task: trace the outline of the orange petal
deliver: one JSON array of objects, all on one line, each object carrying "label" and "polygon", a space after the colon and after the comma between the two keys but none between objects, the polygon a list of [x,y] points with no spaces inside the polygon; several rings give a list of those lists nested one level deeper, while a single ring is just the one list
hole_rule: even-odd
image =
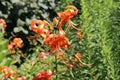
[{"label": "orange petal", "polygon": [[53,21],[57,26],[59,22],[57,18],[55,17],[54,16]]},{"label": "orange petal", "polygon": [[[33,20],[30,25],[31,29],[35,32],[37,32],[37,29],[38,25],[36,25],[36,23],[41,23],[43,21],[39,20]],[[41,24],[39,24],[39,25],[40,25]]]}]

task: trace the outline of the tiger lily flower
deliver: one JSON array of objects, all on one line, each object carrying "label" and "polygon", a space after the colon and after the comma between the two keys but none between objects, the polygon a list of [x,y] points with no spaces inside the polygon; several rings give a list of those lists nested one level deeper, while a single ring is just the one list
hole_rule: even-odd
[{"label": "tiger lily flower", "polygon": [[[30,26],[33,31],[40,35],[44,38],[47,38],[50,34],[51,29],[52,31],[52,25],[46,21],[45,20],[41,21],[43,20],[34,20],[32,21]],[[47,29],[47,27],[48,25],[49,29]]]},{"label": "tiger lily flower", "polygon": [[64,34],[63,31],[62,27],[66,22],[68,24],[67,29],[68,27],[68,31],[70,27],[75,28],[73,29],[77,30],[77,37],[80,38],[81,38],[85,35],[82,34],[82,30],[76,27],[78,25],[74,23],[71,21],[71,18],[75,17],[78,13],[78,9],[74,6],[67,6],[65,11],[64,12],[60,12],[58,13],[58,17],[61,19],[59,20],[55,17],[54,19],[53,17],[53,22],[58,26],[59,30],[59,32]]},{"label": "tiger lily flower", "polygon": [[13,50],[19,48],[21,48],[23,43],[23,40],[20,38],[14,38],[12,42],[8,45],[8,50]]},{"label": "tiger lily flower", "polygon": [[78,12],[78,9],[74,6],[67,6],[65,11],[63,12],[59,12],[58,15],[59,19],[60,17],[60,21],[55,17],[53,20],[54,22],[59,28],[66,23],[71,24],[71,20],[70,19],[76,16]]},{"label": "tiger lily flower", "polygon": [[51,34],[47,40],[46,38],[45,44],[52,47],[50,51],[50,53],[52,53],[56,50],[60,51],[62,47],[63,48],[64,47],[65,48],[68,44],[69,46],[69,43],[68,38],[64,35],[60,34],[56,35],[58,34]]}]

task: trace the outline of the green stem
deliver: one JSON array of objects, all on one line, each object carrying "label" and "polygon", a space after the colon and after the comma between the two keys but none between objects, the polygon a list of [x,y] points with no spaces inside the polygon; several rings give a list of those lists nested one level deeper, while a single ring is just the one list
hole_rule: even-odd
[{"label": "green stem", "polygon": [[71,69],[70,71],[70,75],[71,75],[73,80],[74,80],[74,75]]},{"label": "green stem", "polygon": [[58,80],[58,68],[57,59],[55,55],[55,64],[56,76],[56,80]]}]

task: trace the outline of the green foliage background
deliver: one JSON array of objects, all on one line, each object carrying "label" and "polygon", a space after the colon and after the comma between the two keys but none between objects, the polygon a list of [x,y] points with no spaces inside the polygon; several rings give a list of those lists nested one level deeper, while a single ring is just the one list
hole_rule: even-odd
[{"label": "green foliage background", "polygon": [[[119,24],[120,16],[118,15],[119,13],[119,1],[107,0],[99,0],[95,1],[93,0],[89,1],[81,0],[82,6],[82,12],[83,12],[81,16],[80,16],[83,22],[82,28],[83,28],[85,36],[84,43],[85,41],[85,47],[84,45],[85,50],[84,52],[88,59],[87,58],[87,62],[94,62],[95,64],[94,68],[90,69],[92,70],[93,69],[97,71],[98,73],[98,78],[96,79],[105,80],[119,80],[120,77],[117,75],[120,75],[119,64],[120,63],[119,58],[120,58],[119,49],[120,40],[119,39],[120,36],[119,31],[120,33]],[[116,43],[117,41],[117,45]],[[115,51],[116,50],[118,51]]]},{"label": "green foliage background", "polygon": [[[70,34],[66,36],[70,39],[71,46],[72,44],[72,49],[71,49],[65,52],[70,56],[70,60],[73,54],[77,52],[81,52],[83,55],[83,61],[86,63],[93,63],[93,65],[89,67],[78,67],[74,69],[73,74],[75,75],[74,80],[120,80],[120,27],[120,0],[2,0],[0,3],[0,18],[5,19],[8,25],[6,30],[5,33],[1,32],[0,33],[0,66],[5,65],[9,66],[14,69],[18,70],[19,75],[23,76],[23,75],[27,76],[27,80],[32,80],[33,77],[38,73],[43,70],[51,69],[55,66],[53,58],[55,57],[51,56],[47,61],[42,61],[36,60],[36,58],[40,52],[45,51],[49,51],[49,47],[44,46],[39,40],[30,40],[26,38],[26,37],[30,35],[34,35],[36,33],[33,33],[29,27],[30,22],[34,19],[39,19],[43,20],[43,19],[47,20],[53,24],[52,22],[52,18],[56,16],[57,16],[57,12],[58,12],[65,9],[63,8],[68,5],[72,5],[76,6],[79,10],[78,14],[72,21],[81,25],[78,27],[83,30],[83,34],[85,35],[83,39],[80,39],[76,38],[76,32],[72,29],[70,30]],[[11,52],[7,52],[7,47],[8,43],[15,37],[20,37],[23,39],[24,43],[22,50],[25,55],[26,53],[26,58],[22,57],[19,55],[12,55],[11,57]],[[59,73],[59,79],[62,80],[71,80],[71,75],[70,77],[69,72],[62,73],[62,71],[64,71],[64,67],[63,69],[60,68],[59,70],[61,73]],[[44,67],[47,63],[48,67]],[[35,44],[31,45],[31,43],[32,42]],[[32,62],[29,65],[28,62]],[[50,64],[54,64],[51,67]],[[42,66],[39,65],[40,62]]]}]

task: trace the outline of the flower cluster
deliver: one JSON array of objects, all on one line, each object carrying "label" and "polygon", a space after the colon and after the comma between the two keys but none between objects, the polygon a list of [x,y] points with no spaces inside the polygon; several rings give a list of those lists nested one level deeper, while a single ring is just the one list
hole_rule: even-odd
[{"label": "flower cluster", "polygon": [[3,75],[4,74],[3,80],[6,80],[6,78],[12,78],[10,79],[17,78],[18,77],[18,73],[17,75],[16,71],[14,71],[7,66],[0,66],[0,71]]},{"label": "flower cluster", "polygon": [[[41,36],[41,38],[42,36],[44,40],[44,44],[51,47],[50,53],[52,54],[53,53],[56,51],[57,51],[56,56],[57,59],[59,59],[63,57],[64,53],[62,52],[62,48],[66,48],[70,43],[69,44],[69,40],[66,36],[66,34],[64,30],[63,29],[63,24],[64,26],[67,22],[68,26],[68,29],[71,25],[74,29],[78,30],[77,36],[80,38],[84,36],[81,34],[81,30],[75,27],[77,25],[75,24],[71,21],[71,18],[75,17],[78,13],[78,11],[76,7],[74,6],[67,6],[65,11],[61,12],[58,13],[58,18],[59,16],[60,20],[57,19],[57,17],[53,18],[53,22],[54,22],[57,27],[58,25],[59,32],[58,34],[52,33],[52,29],[53,29],[52,25],[48,22],[44,20],[33,20],[30,25],[30,27],[36,34]],[[33,80],[52,80],[52,72],[50,71],[46,71],[48,72],[41,72],[37,75],[35,76]],[[48,58],[47,57],[47,53],[46,52],[42,52],[38,57],[44,59]],[[70,64],[71,70],[73,65],[72,64],[71,65]]]},{"label": "flower cluster", "polygon": [[[58,12],[58,17],[54,17],[53,20],[54,24],[58,27],[58,33],[54,33],[52,32],[53,28],[53,27],[50,23],[45,20],[33,20],[30,25],[31,30],[33,30],[36,34],[37,35],[43,38],[40,38],[43,40],[44,44],[51,47],[50,52],[45,52],[41,52],[39,56],[38,54],[38,58],[45,59],[49,58],[48,57],[48,54],[50,53],[51,54],[55,52],[56,52],[55,58],[58,59],[62,60],[63,56],[65,55],[63,51],[62,52],[63,47],[64,49],[68,47],[68,45],[70,45],[69,39],[67,37],[65,32],[63,28],[63,26],[67,24],[68,31],[70,27],[71,27],[77,30],[77,36],[78,38],[82,38],[84,35],[82,34],[82,30],[76,27],[78,25],[74,23],[70,20],[78,14],[78,9],[74,6],[67,6],[63,12]],[[8,77],[12,79],[14,72],[16,76],[16,78],[14,79],[19,80],[26,80],[26,77],[24,76],[18,77],[17,73],[16,73],[6,66],[2,66],[1,68],[0,66],[0,72],[1,72],[6,76],[4,77]],[[33,79],[34,80],[52,80],[52,78],[53,74],[55,73],[50,70],[47,71],[38,73]],[[8,50],[13,51],[15,51],[22,47],[23,41],[21,38],[14,38],[12,42],[8,45]],[[70,63],[68,58],[67,58],[62,62],[65,62],[65,65],[67,65],[71,71],[72,69],[73,68],[75,64],[79,63],[79,59],[82,59],[82,54],[78,53],[74,55],[74,59],[73,63]],[[5,24],[4,20],[0,20],[0,24],[2,24],[2,29],[4,30],[6,27],[6,22]],[[55,71],[57,74],[57,69]],[[57,60],[56,63],[57,65]]]},{"label": "flower cluster", "polygon": [[[5,75],[4,76],[2,79],[3,80],[7,80],[7,78],[11,79],[12,80],[26,80],[26,77],[25,76],[19,77],[18,76],[17,72],[12,70],[12,69],[7,66],[0,66],[0,72]],[[0,80],[1,80],[1,79],[0,78]]]},{"label": "flower cluster", "polygon": [[0,72],[2,72],[5,76],[10,77],[12,76],[13,72],[9,67],[5,66],[0,66]]},{"label": "flower cluster", "polygon": [[[64,55],[63,51],[62,53],[62,48],[66,48],[70,43],[69,44],[69,39],[67,37],[65,32],[63,28],[63,27],[66,23],[67,25],[68,31],[70,27],[75,28],[73,29],[77,30],[77,36],[78,38],[82,38],[84,35],[82,34],[82,30],[76,27],[78,25],[74,23],[70,20],[78,14],[78,9],[74,6],[67,6],[65,11],[56,13],[58,14],[58,17],[54,17],[53,20],[53,21],[58,28],[59,33],[57,34],[54,33],[53,35],[52,31],[53,27],[52,26],[50,23],[44,20],[34,20],[32,21],[30,26],[31,28],[36,34],[41,36],[41,38],[42,36],[44,40],[44,44],[51,47],[50,52],[50,54],[55,53],[53,52],[57,51],[56,56],[55,54],[56,59],[61,59],[64,63],[65,61],[65,65],[69,67],[70,70],[72,70],[74,64],[75,65],[77,62],[78,64],[78,58],[81,59],[82,57],[83,56],[79,53],[75,54],[73,63],[69,63],[69,60],[68,59],[64,60],[62,60],[62,59]],[[45,72],[41,72],[37,75],[35,76],[33,80],[52,80],[52,73],[49,71]],[[44,59],[48,58],[47,57],[47,52],[41,52],[41,54],[37,57]],[[76,57],[77,55],[77,59]]]},{"label": "flower cluster", "polygon": [[52,78],[53,72],[50,70],[49,70],[45,72],[41,72],[34,77],[33,80],[52,80]]},{"label": "flower cluster", "polygon": [[18,48],[21,48],[22,46],[23,40],[20,38],[15,38],[14,37],[13,42],[11,42],[8,46],[8,50],[14,50]]},{"label": "flower cluster", "polygon": [[[61,50],[59,49],[66,46],[70,43],[69,42],[66,36],[65,35],[63,30],[60,30],[60,34],[50,34],[51,29],[52,31],[52,26],[46,21],[37,20],[33,20],[31,24],[31,29],[35,32],[41,36],[45,39],[45,44],[52,47],[52,50],[51,48],[50,53],[52,53],[56,50]],[[50,29],[49,30],[46,28],[46,24],[49,24]],[[38,26],[35,24],[39,22]]]},{"label": "flower cluster", "polygon": [[68,38],[67,38],[65,33],[62,27],[65,23],[68,23],[68,27],[71,26],[77,30],[78,30],[78,37],[83,37],[82,33],[81,35],[81,30],[75,27],[74,25],[75,25],[70,19],[76,16],[78,12],[77,8],[74,6],[67,6],[65,11],[61,12],[58,13],[58,17],[60,18],[60,21],[55,17],[53,20],[54,23],[58,26],[59,30],[59,34],[53,34],[51,33],[52,29],[52,25],[48,22],[44,20],[43,21],[41,20],[34,20],[32,21],[30,26],[32,30],[41,36],[45,39],[45,44],[51,47],[50,53],[52,53],[57,50],[57,51],[61,51],[61,48],[64,48],[68,46],[69,45],[69,41]]}]

